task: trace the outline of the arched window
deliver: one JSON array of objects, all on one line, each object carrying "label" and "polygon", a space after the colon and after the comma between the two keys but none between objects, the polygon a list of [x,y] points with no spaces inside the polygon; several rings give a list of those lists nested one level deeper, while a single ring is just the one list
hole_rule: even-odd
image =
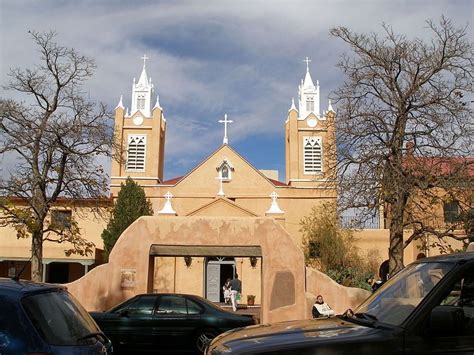
[{"label": "arched window", "polygon": [[304,150],[303,154],[304,154],[303,160],[304,168],[304,174],[314,174],[322,172],[322,141],[321,137],[304,137],[303,140]]},{"label": "arched window", "polygon": [[128,140],[127,154],[126,171],[145,171],[145,163],[146,141],[146,135],[129,135]]},{"label": "arched window", "polygon": [[222,179],[229,179],[229,169],[227,165],[224,165],[221,170],[221,173]]},{"label": "arched window", "polygon": [[307,96],[306,105],[306,111],[310,112],[314,111],[314,98],[310,96],[308,98]]},{"label": "arched window", "polygon": [[138,95],[137,102],[137,109],[141,110],[145,109],[145,96],[143,95]]},{"label": "arched window", "polygon": [[216,168],[218,172],[219,175],[218,178],[224,180],[222,181],[227,181],[231,180],[232,176],[232,172],[234,169],[227,160],[223,160],[223,162],[217,167]]}]

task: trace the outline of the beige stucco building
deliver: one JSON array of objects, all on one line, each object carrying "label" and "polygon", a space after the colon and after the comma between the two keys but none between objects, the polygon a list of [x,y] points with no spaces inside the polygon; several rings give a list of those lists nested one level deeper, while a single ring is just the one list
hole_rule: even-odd
[{"label": "beige stucco building", "polygon": [[[111,162],[111,194],[116,197],[121,185],[129,175],[143,187],[153,207],[154,217],[141,218],[123,233],[111,254],[109,264],[101,265],[102,241],[100,235],[108,221],[96,215],[86,203],[60,203],[52,209],[51,218],[68,218],[73,214],[84,237],[96,244],[95,252],[86,256],[64,255],[65,245],[44,242],[44,280],[51,282],[71,282],[87,273],[84,277],[69,285],[71,291],[90,309],[104,309],[139,292],[174,292],[193,293],[217,302],[223,301],[222,284],[238,272],[243,283],[243,303],[247,302],[247,295],[255,295],[255,303],[262,305],[263,320],[297,319],[308,316],[311,303],[316,294],[323,293],[327,301],[338,311],[357,304],[366,294],[358,290],[343,288],[316,271],[304,267],[300,222],[314,207],[337,198],[335,178],[331,168],[335,160],[333,123],[337,116],[329,103],[326,111],[320,111],[320,89],[318,80],[314,85],[307,62],[306,72],[298,89],[298,108],[293,100],[287,113],[282,114],[282,128],[285,132],[286,181],[281,182],[276,171],[258,170],[229,145],[230,120],[224,115],[222,145],[209,152],[209,156],[184,176],[163,180],[167,120],[144,64],[139,80],[133,81],[130,110],[124,107],[122,96],[115,110],[115,133],[120,149],[115,153],[123,159]],[[15,229],[2,228],[0,242],[0,277],[15,273],[25,265],[31,254],[30,239],[17,239]],[[361,253],[377,250],[381,262],[388,258],[388,232],[381,218],[373,228],[356,232]],[[410,262],[418,256],[420,243],[416,242],[405,250],[406,261]],[[101,208],[105,211],[113,205],[111,200],[102,202]],[[287,293],[277,293],[281,282]],[[24,277],[30,275],[27,267]]]},{"label": "beige stucco building", "polygon": [[[125,108],[121,99],[115,110],[115,128],[121,151],[115,153],[123,159],[112,163],[111,190],[113,195],[117,195],[120,185],[129,176],[142,185],[152,204],[156,216],[181,217],[227,217],[248,218],[271,217],[285,229],[297,245],[301,245],[300,219],[311,212],[312,207],[336,198],[335,180],[328,167],[332,164],[331,155],[325,153],[334,137],[332,126],[335,114],[330,105],[327,111],[321,113],[319,107],[319,83],[314,84],[308,67],[299,89],[299,109],[292,103],[285,120],[286,166],[287,182],[278,181],[278,172],[258,170],[229,145],[228,125],[232,122],[226,115],[219,122],[224,124],[223,143],[186,175],[163,181],[166,127],[164,111],[156,96],[156,103],[152,108],[150,103],[155,101],[153,84],[149,80],[144,66],[138,82],[133,84],[131,110]],[[162,271],[155,279],[153,290],[158,291],[183,292],[192,290],[214,301],[223,301],[221,287],[227,278],[232,278],[236,272],[240,275],[245,286],[243,295],[255,295],[257,304],[261,302],[261,270],[258,257],[243,257],[226,255],[192,257],[192,266],[186,266],[183,257],[157,257],[154,266]]]}]

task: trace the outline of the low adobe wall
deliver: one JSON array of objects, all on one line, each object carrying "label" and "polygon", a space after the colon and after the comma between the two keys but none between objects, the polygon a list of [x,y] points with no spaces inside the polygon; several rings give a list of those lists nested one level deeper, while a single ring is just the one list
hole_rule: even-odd
[{"label": "low adobe wall", "polygon": [[[134,295],[149,292],[149,281],[153,279],[154,265],[150,261],[150,249],[152,245],[203,246],[226,246],[230,247],[249,246],[260,246],[262,254],[262,283],[261,322],[273,322],[287,320],[303,319],[311,317],[311,308],[315,294],[323,294],[327,301],[339,313],[348,308],[353,307],[367,296],[366,291],[340,286],[325,275],[315,270],[309,269],[305,272],[304,257],[300,249],[278,222],[271,218],[176,217],[146,217],[140,218],[125,230],[115,245],[107,263],[95,268],[81,278],[67,285],[70,292],[90,311],[104,311]],[[202,290],[189,290],[189,293],[202,294]]]},{"label": "low adobe wall", "polygon": [[[137,294],[147,293],[150,268],[150,249],[152,245],[227,246],[260,246],[262,253],[262,292],[261,315],[263,322],[270,322],[305,318],[306,307],[305,294],[305,270],[303,253],[283,228],[273,218],[171,217],[147,217],[140,218],[127,228],[116,243],[107,263],[96,268],[80,279],[68,285],[68,289],[89,311],[107,309]],[[124,273],[131,273],[132,282],[124,281]]]},{"label": "low adobe wall", "polygon": [[306,302],[307,309],[306,314],[307,319],[312,317],[312,307],[315,301],[317,295],[322,295],[326,303],[334,310],[336,314],[341,314],[349,308],[354,309],[370,296],[370,292],[364,289],[342,286],[323,273],[315,269],[307,267],[306,272],[307,285]]}]

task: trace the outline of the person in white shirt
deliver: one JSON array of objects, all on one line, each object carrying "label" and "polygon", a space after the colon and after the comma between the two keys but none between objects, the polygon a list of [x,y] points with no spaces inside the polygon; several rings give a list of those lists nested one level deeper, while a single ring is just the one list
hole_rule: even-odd
[{"label": "person in white shirt", "polygon": [[330,307],[327,303],[324,302],[322,295],[318,295],[314,304],[312,308],[312,312],[313,318],[329,317],[334,315],[335,313]]},{"label": "person in white shirt", "polygon": [[231,295],[231,280],[229,277],[223,286],[223,290],[224,300],[226,304],[230,303]]}]

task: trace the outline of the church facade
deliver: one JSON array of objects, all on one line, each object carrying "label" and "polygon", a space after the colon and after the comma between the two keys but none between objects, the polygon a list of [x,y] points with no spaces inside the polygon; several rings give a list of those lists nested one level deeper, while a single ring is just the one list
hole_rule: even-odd
[{"label": "church facade", "polygon": [[[115,131],[121,151],[115,153],[123,158],[112,162],[111,191],[115,197],[128,175],[141,185],[152,204],[155,216],[180,217],[223,217],[248,218],[269,217],[274,219],[288,232],[296,245],[301,245],[300,220],[311,212],[313,207],[336,198],[335,178],[329,167],[333,164],[334,156],[330,154],[334,139],[333,125],[336,114],[330,105],[326,111],[320,112],[320,89],[318,80],[314,85],[307,62],[306,72],[298,91],[298,109],[293,101],[284,122],[285,140],[286,182],[279,181],[277,172],[257,169],[229,145],[229,125],[232,121],[225,115],[223,120],[224,134],[222,145],[216,148],[210,155],[184,176],[164,180],[164,166],[166,127],[167,121],[152,82],[148,77],[144,63],[138,82],[133,81],[130,110],[124,107],[122,97],[115,110]],[[227,278],[231,278],[238,272],[245,286],[244,295],[256,295],[256,302],[260,303],[261,271],[258,257],[235,257],[231,255],[216,255],[211,257],[158,257],[155,261],[156,274],[153,290],[164,292],[184,292],[192,290],[216,302],[223,300],[221,287]]]},{"label": "church facade", "polygon": [[[215,302],[223,302],[222,286],[226,280],[238,274],[243,284],[243,303],[253,302],[262,306],[263,320],[297,319],[307,317],[315,295],[322,293],[338,312],[355,305],[366,296],[362,290],[344,288],[317,271],[304,266],[300,220],[311,213],[312,208],[337,199],[335,175],[333,169],[336,157],[334,123],[336,116],[330,102],[324,112],[320,108],[320,87],[318,81],[314,82],[306,59],[306,70],[299,86],[297,102],[292,101],[287,113],[282,114],[282,127],[285,133],[285,181],[279,181],[277,172],[255,168],[229,144],[231,118],[225,115],[219,122],[223,124],[223,141],[208,156],[185,175],[164,180],[164,169],[167,120],[144,63],[139,79],[132,84],[130,108],[125,108],[122,96],[115,110],[115,138],[119,144],[115,155],[122,158],[111,162],[111,198],[100,201],[100,207],[107,215],[122,184],[129,176],[143,187],[154,209],[154,217],[142,217],[125,231],[113,249],[107,264],[101,265],[102,232],[108,222],[93,213],[96,202],[60,200],[51,210],[50,222],[67,224],[71,216],[76,220],[83,236],[96,245],[93,255],[64,255],[68,245],[44,242],[44,282],[68,283],[69,290],[90,310],[105,309],[138,293],[149,292],[176,292],[197,294]],[[2,227],[0,242],[0,276],[13,276],[24,267],[23,279],[29,276],[30,239],[17,239],[14,228]],[[377,250],[381,261],[387,259],[389,236],[382,219],[373,228],[356,232],[358,249],[365,254],[370,250]],[[405,262],[412,262],[420,252],[423,241],[414,241],[405,250]],[[432,248],[426,252],[436,254]]]}]

